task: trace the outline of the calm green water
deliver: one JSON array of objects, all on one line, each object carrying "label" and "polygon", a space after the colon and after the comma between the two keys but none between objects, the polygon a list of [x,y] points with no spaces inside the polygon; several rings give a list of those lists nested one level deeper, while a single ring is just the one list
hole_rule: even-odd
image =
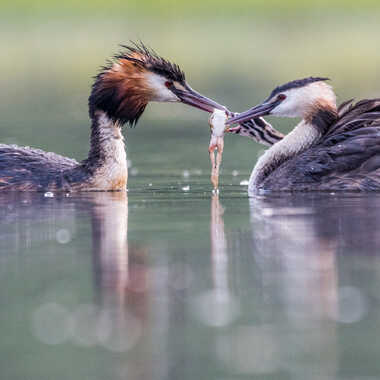
[{"label": "calm green water", "polygon": [[130,379],[134,380],[247,379],[379,379],[380,373],[378,329],[380,325],[380,241],[379,234],[380,196],[346,196],[330,194],[248,198],[244,187],[239,185],[242,176],[226,177],[219,198],[211,195],[208,174],[160,176],[153,174],[131,176],[129,194],[101,193],[47,197],[42,194],[0,194],[0,379],[40,380],[51,379]]}]

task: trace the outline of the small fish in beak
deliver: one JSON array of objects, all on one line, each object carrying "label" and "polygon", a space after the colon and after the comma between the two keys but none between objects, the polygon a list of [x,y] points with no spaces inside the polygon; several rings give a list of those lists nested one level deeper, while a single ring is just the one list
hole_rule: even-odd
[{"label": "small fish in beak", "polygon": [[222,157],[224,146],[224,134],[227,130],[225,123],[227,119],[227,115],[226,111],[218,109],[214,109],[209,121],[211,132],[211,136],[209,146],[209,154],[212,167],[211,176],[211,181],[214,187],[213,192],[218,194],[219,190],[218,188],[219,180],[219,171],[222,161]]}]

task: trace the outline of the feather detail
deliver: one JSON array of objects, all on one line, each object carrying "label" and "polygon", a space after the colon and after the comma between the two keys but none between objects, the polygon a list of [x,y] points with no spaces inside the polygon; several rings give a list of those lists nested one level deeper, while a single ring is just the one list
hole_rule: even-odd
[{"label": "feather detail", "polygon": [[285,161],[264,179],[259,187],[267,190],[288,191],[380,191],[380,99],[367,99],[354,104],[350,101],[344,103],[338,109],[339,117],[330,127],[327,133],[315,144],[299,154]]}]

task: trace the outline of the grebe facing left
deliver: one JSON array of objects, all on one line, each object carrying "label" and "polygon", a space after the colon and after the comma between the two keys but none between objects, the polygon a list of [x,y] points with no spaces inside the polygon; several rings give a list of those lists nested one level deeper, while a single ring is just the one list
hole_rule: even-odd
[{"label": "grebe facing left", "polygon": [[119,54],[96,76],[89,99],[89,115],[91,119],[91,140],[88,158],[81,162],[37,149],[0,144],[0,191],[94,191],[126,190],[127,180],[127,163],[124,142],[120,127],[127,123],[135,125],[150,101],[165,102],[181,102],[211,113],[215,108],[224,109],[224,107],[194,91],[185,81],[185,75],[178,65],[169,62],[142,44],[130,46],[123,46],[124,52]]},{"label": "grebe facing left", "polygon": [[265,152],[260,158],[253,169],[249,183],[249,192],[260,190],[289,191],[380,191],[380,99],[363,100],[355,104],[349,101],[337,108],[335,95],[331,87],[325,83],[326,78],[315,78],[311,77],[290,82],[273,90],[271,94],[263,103],[227,120],[228,124],[239,123],[265,115],[272,115],[286,117],[302,117],[301,121],[291,132]]}]

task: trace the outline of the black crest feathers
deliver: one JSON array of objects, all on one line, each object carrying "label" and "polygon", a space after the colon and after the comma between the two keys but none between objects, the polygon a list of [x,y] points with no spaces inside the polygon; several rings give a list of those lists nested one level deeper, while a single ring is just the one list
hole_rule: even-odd
[{"label": "black crest feathers", "polygon": [[300,79],[292,81],[277,87],[273,90],[268,99],[269,99],[278,94],[285,91],[295,88],[300,88],[306,86],[311,83],[315,82],[331,80],[329,78],[323,77],[307,77],[309,78]]},{"label": "black crest feathers", "polygon": [[[133,61],[143,66],[147,69],[158,74],[163,76],[171,80],[176,81],[183,83],[185,80],[185,74],[180,68],[177,64],[168,61],[157,54],[154,50],[150,48],[145,45],[140,41],[139,43],[131,42],[131,45],[120,45],[125,50],[119,53],[114,57],[116,60],[123,59]],[[138,58],[134,57],[137,56]]]}]

